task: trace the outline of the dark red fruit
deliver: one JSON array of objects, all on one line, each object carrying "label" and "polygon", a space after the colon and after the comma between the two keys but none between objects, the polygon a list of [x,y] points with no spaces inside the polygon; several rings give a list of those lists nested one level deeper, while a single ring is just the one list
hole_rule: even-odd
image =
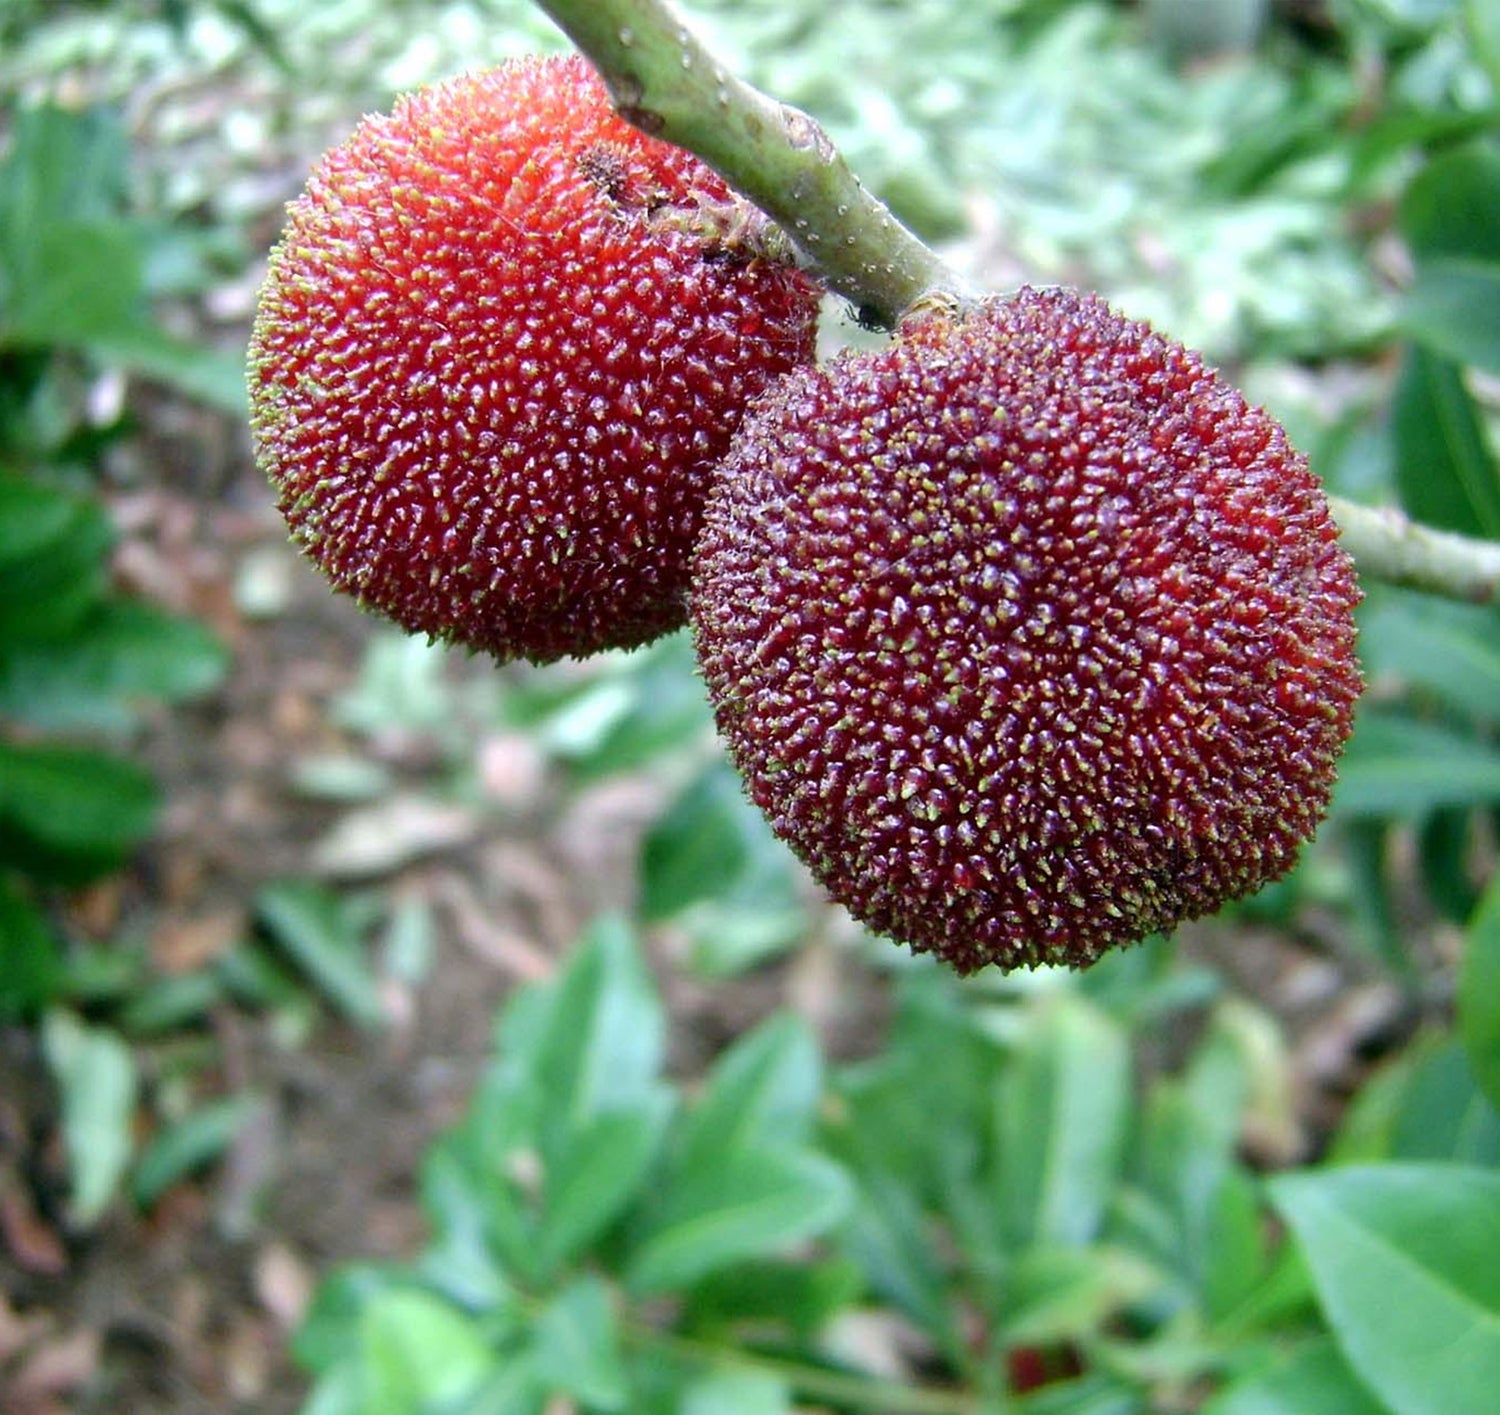
[{"label": "dark red fruit", "polygon": [[699,525],[706,483],[750,400],[772,379],[812,356],[818,292],[811,280],[715,236],[731,193],[698,159],[640,133],[613,114],[604,86],[580,58],[526,61],[447,82],[402,99],[391,116],[370,119],[319,163],[273,257],[252,340],[250,385],[256,449],[295,536],[339,587],[408,628],[508,657],[545,660],[642,643],[684,622],[687,556]]},{"label": "dark red fruit", "polygon": [[958,969],[1096,961],[1103,951],[1208,912],[1284,873],[1324,812],[1362,681],[1354,655],[1355,578],[1317,483],[1278,425],[1185,350],[1086,295],[1029,289],[965,317],[940,312],[909,322],[892,346],[791,376],[745,423],[710,502],[694,573],[693,614],[700,657],[719,725],[757,803],[832,894],[874,929],[944,958]]}]

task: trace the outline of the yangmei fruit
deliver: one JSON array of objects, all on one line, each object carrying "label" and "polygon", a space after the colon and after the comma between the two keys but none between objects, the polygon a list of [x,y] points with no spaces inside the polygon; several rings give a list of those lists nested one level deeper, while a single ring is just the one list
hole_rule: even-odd
[{"label": "yangmei fruit", "polygon": [[756,802],[835,898],[872,927],[969,972],[984,965],[1089,964],[1105,950],[1208,912],[1284,873],[1324,812],[1360,685],[1352,612],[1360,594],[1319,486],[1280,428],[1189,352],[1086,295],[1028,289],[970,312],[938,309],[909,321],[889,347],[792,375],[745,421],[711,499],[695,564],[692,610],[701,662],[719,726]]},{"label": "yangmei fruit", "polygon": [[687,564],[709,478],[752,396],[812,353],[819,291],[809,278],[738,241],[729,189],[698,159],[635,130],[612,111],[606,89],[581,58],[521,61],[411,94],[387,117],[369,118],[316,168],[273,257],[252,336],[250,386],[255,447],[294,535],[338,587],[409,628],[494,653],[542,661],[642,643],[684,622]]}]

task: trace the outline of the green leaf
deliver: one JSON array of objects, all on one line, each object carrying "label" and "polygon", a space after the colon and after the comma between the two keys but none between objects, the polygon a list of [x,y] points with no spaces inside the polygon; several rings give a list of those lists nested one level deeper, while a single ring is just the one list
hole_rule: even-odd
[{"label": "green leaf", "polygon": [[1271,1195],[1306,1253],[1323,1308],[1353,1371],[1398,1415],[1444,1415],[1492,1408],[1500,1376],[1500,1175],[1454,1165],[1395,1164],[1288,1175],[1271,1182]]},{"label": "green leaf", "polygon": [[1320,1339],[1304,1343],[1268,1367],[1233,1383],[1203,1407],[1202,1415],[1385,1415],[1386,1410],[1360,1382],[1332,1340]]},{"label": "green leaf", "polygon": [[1500,753],[1478,738],[1376,709],[1362,711],[1340,767],[1331,811],[1345,817],[1388,816],[1418,817],[1436,808],[1500,800]]},{"label": "green leaf", "polygon": [[1066,1245],[1087,1243],[1096,1237],[1121,1170],[1131,1113],[1130,1060],[1125,1036],[1113,1019],[1080,999],[1060,993],[1038,1006],[996,1092],[994,1118],[997,1156],[992,1193],[1007,1246],[1018,1251],[1036,1243]]},{"label": "green leaf", "polygon": [[264,1106],[263,1098],[250,1092],[204,1105],[161,1131],[143,1151],[136,1166],[131,1185],[132,1198],[139,1207],[148,1208],[174,1184],[219,1157],[233,1142],[243,1128]]},{"label": "green leaf", "polygon": [[72,1211],[75,1221],[86,1228],[96,1222],[114,1198],[133,1149],[132,1133],[137,1093],[137,1076],[130,1048],[109,1029],[89,1027],[70,1012],[57,1010],[48,1013],[43,1024],[43,1043],[47,1060],[61,1094],[63,1135],[69,1160]]},{"label": "green leaf", "polygon": [[106,586],[106,554],[113,540],[113,530],[101,507],[86,499],[50,491],[41,494],[12,479],[0,475],[0,647],[35,643],[45,648],[72,632],[98,602]]},{"label": "green leaf", "polygon": [[745,799],[737,777],[718,761],[693,780],[651,827],[643,843],[640,868],[642,917],[651,922],[671,917],[696,902],[729,890],[750,860],[745,813],[754,810]]},{"label": "green leaf", "polygon": [[546,1141],[549,1151],[565,1142],[568,1133],[584,1129],[603,1113],[640,1103],[654,1094],[663,1054],[665,1024],[661,1004],[630,927],[618,917],[598,919],[577,946],[563,975],[550,987],[532,989],[510,1009],[500,1027],[499,1046],[502,1055],[535,1080],[545,1096]]},{"label": "green leaf", "polygon": [[1491,371],[1500,370],[1500,259],[1484,261],[1443,257],[1421,264],[1416,281],[1407,294],[1402,311],[1402,325],[1409,336],[1427,348],[1459,364],[1469,364]]},{"label": "green leaf", "polygon": [[1468,927],[1457,997],[1458,1028],[1475,1078],[1492,1105],[1500,1110],[1500,874],[1491,882]]},{"label": "green leaf", "polygon": [[377,983],[359,933],[338,896],[305,881],[286,881],[266,886],[256,898],[256,912],[266,931],[284,952],[349,1019],[363,1026],[379,1026],[387,1019]]},{"label": "green leaf", "polygon": [[413,1415],[427,1407],[456,1405],[468,1398],[497,1361],[476,1322],[449,1304],[418,1290],[395,1288],[376,1294],[364,1308],[360,1325],[366,1396],[361,1415]]},{"label": "green leaf", "polygon": [[12,883],[0,875],[0,946],[3,950],[3,965],[0,969],[0,1021],[33,1015],[59,996],[63,977],[62,959],[57,939],[41,913],[19,891]]},{"label": "green leaf", "polygon": [[1329,1153],[1329,1163],[1347,1164],[1386,1160],[1449,1160],[1488,1165],[1500,1164],[1500,1114],[1480,1089],[1463,1048],[1448,1036],[1436,1034],[1420,1039],[1375,1073],[1360,1089],[1346,1113]]},{"label": "green leaf", "polygon": [[534,1357],[538,1376],[550,1393],[569,1396],[591,1409],[610,1411],[625,1409],[629,1394],[619,1349],[619,1339],[607,1289],[599,1278],[587,1275],[566,1286],[541,1312],[534,1327]]},{"label": "green leaf", "polygon": [[750,1151],[741,1150],[708,1157],[688,1171],[678,1173],[636,1249],[626,1277],[633,1290],[643,1293],[670,1291],[690,1284],[716,1270],[745,1259],[775,1255],[793,1244],[824,1233],[847,1213],[854,1194],[842,1169],[814,1154],[768,1146]]},{"label": "green leaf", "polygon": [[717,1152],[753,1148],[767,1144],[801,1144],[807,1139],[814,1121],[823,1086],[822,1062],[816,1039],[807,1024],[794,1014],[782,1013],[769,1019],[740,1040],[717,1061],[709,1077],[705,1093],[682,1128],[679,1165],[686,1170]]},{"label": "green leaf", "polygon": [[755,1372],[722,1371],[702,1377],[687,1388],[681,1397],[680,1415],[791,1415],[790,1392],[784,1382],[774,1376]]},{"label": "green leaf", "polygon": [[955,1336],[942,1263],[927,1235],[927,1219],[912,1194],[894,1175],[872,1166],[859,1169],[858,1203],[842,1240],[865,1274],[872,1289],[903,1312],[922,1330],[936,1334],[950,1346]]},{"label": "green leaf", "polygon": [[225,649],[201,623],[140,604],[115,601],[102,604],[70,633],[43,644],[0,645],[0,713],[17,721],[54,730],[88,729],[118,732],[134,724],[140,707],[149,700],[178,701],[204,693],[221,682],[229,660]]},{"label": "green leaf", "polygon": [[660,1150],[676,1098],[663,1088],[630,1105],[604,1112],[570,1134],[561,1152],[550,1157],[547,1167],[545,1207],[536,1239],[543,1273],[549,1274],[575,1257],[606,1230],[637,1197]]},{"label": "green leaf", "polygon": [[1420,263],[1443,257],[1500,261],[1500,152],[1489,142],[1473,142],[1433,157],[1412,180],[1402,195],[1399,217],[1401,231]]},{"label": "green leaf", "polygon": [[1391,412],[1396,461],[1396,480],[1404,508],[1417,520],[1458,532],[1500,539],[1500,474],[1486,441],[1480,414],[1457,363],[1414,344],[1407,349],[1393,398]]},{"label": "green leaf", "polygon": [[134,763],[95,752],[47,745],[19,746],[0,742],[0,860],[13,860],[34,873],[66,882],[80,882],[113,868],[154,828],[159,803],[157,789],[150,775]]},{"label": "green leaf", "polygon": [[1432,596],[1385,589],[1378,604],[1362,617],[1359,642],[1361,659],[1371,680],[1390,678],[1426,691],[1458,712],[1486,721],[1500,721],[1500,616],[1494,608],[1453,603]]},{"label": "green leaf", "polygon": [[1008,1275],[1008,1300],[1002,1314],[1007,1345],[1039,1345],[1086,1339],[1125,1308],[1144,1300],[1163,1285],[1163,1274],[1157,1268],[1123,1247],[1099,1245],[1084,1247],[1035,1247],[1023,1254]]},{"label": "green leaf", "polygon": [[794,1259],[749,1261],[721,1269],[696,1285],[692,1292],[688,1323],[695,1329],[717,1326],[733,1330],[747,1324],[762,1326],[771,1322],[791,1331],[800,1342],[812,1342],[837,1313],[860,1299],[864,1285],[859,1266],[843,1257],[817,1262]]}]

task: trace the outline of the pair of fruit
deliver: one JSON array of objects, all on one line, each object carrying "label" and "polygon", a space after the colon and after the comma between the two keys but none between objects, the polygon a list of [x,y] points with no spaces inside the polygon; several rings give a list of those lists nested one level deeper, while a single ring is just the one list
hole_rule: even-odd
[{"label": "pair of fruit", "polygon": [[535,662],[643,643],[691,619],[714,713],[752,798],[833,895],[873,927],[970,971],[986,964],[1091,963],[1106,949],[1208,912],[1284,872],[1324,810],[1361,681],[1353,655],[1355,583],[1319,487],[1278,426],[1188,352],[1090,297],[1054,289],[911,316],[887,348],[813,366],[818,284],[732,239],[734,197],[701,162],[624,124],[581,59],[527,61],[420,92],[323,158],[273,259],[252,342],[251,387],[255,442],[294,534],[337,585],[409,629]]}]

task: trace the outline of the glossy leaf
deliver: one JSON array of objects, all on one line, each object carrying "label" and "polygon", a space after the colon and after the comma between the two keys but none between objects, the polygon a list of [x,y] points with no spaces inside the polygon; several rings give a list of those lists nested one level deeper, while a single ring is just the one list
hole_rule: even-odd
[{"label": "glossy leaf", "polygon": [[1443,1415],[1491,1408],[1500,1377],[1500,1175],[1455,1165],[1390,1164],[1288,1175],[1271,1182],[1272,1199],[1290,1223],[1308,1259],[1322,1306],[1353,1371],[1398,1415]]},{"label": "glossy leaf", "polygon": [[1457,1000],[1459,1030],[1474,1076],[1493,1107],[1500,1109],[1500,876],[1494,878],[1468,927]]}]

